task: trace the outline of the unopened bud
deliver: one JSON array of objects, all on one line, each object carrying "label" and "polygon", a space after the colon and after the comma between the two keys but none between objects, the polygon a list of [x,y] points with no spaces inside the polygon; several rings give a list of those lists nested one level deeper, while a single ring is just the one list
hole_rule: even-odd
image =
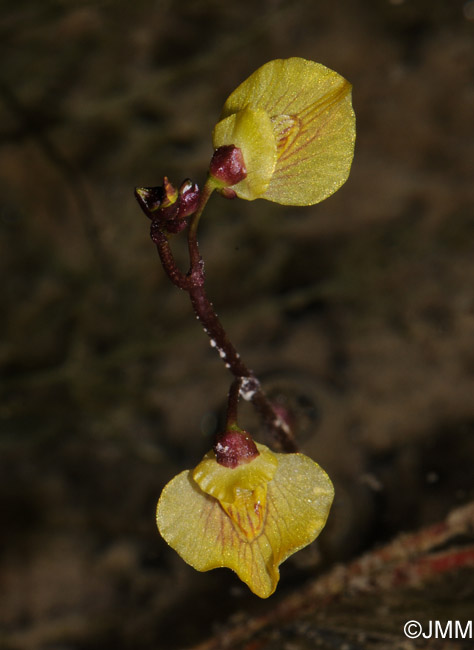
[{"label": "unopened bud", "polygon": [[149,218],[153,220],[158,219],[167,221],[175,218],[178,213],[179,205],[177,202],[178,196],[178,192],[165,176],[163,186],[152,187],[135,189],[135,195],[142,209]]},{"label": "unopened bud", "polygon": [[233,145],[223,145],[215,150],[210,163],[210,175],[224,187],[232,186],[243,180],[247,176],[247,172],[241,149]]},{"label": "unopened bud", "polygon": [[135,195],[144,212],[151,218],[153,218],[153,213],[160,209],[163,196],[163,187],[137,187],[135,190]]},{"label": "unopened bud", "polygon": [[199,186],[188,179],[184,181],[178,191],[166,177],[164,177],[163,186],[151,187],[141,187],[135,189],[135,195],[144,213],[153,221],[159,221],[163,230],[172,233],[176,233],[182,230],[187,224],[186,218],[195,212],[198,206],[200,194]]},{"label": "unopened bud", "polygon": [[179,203],[178,218],[184,218],[194,213],[197,209],[200,195],[200,191],[198,185],[194,183],[190,180],[186,179],[179,189]]},{"label": "unopened bud", "polygon": [[218,435],[214,447],[214,451],[216,455],[216,460],[219,464],[232,469],[242,464],[249,462],[259,455],[256,445],[250,436],[245,431],[229,430]]}]

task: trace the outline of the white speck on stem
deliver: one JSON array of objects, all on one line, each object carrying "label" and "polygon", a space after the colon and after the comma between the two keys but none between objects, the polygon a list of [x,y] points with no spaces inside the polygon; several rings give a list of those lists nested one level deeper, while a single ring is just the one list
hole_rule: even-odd
[{"label": "white speck on stem", "polygon": [[258,390],[259,386],[258,382],[255,378],[249,377],[242,377],[241,381],[241,385],[239,391],[240,396],[247,401],[251,401],[255,395]]},{"label": "white speck on stem", "polygon": [[273,422],[273,426],[282,430],[287,434],[289,435],[291,432],[290,428],[286,422],[280,417],[277,417]]}]

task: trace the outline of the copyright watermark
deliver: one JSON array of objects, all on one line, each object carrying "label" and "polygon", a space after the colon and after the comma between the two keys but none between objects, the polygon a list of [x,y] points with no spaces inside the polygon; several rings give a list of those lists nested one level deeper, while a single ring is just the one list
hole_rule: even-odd
[{"label": "copyright watermark", "polygon": [[473,639],[473,621],[462,622],[457,620],[444,622],[439,620],[429,621],[423,624],[416,620],[408,620],[404,626],[404,633],[407,638],[412,639],[423,638],[428,639],[432,638],[453,639]]}]

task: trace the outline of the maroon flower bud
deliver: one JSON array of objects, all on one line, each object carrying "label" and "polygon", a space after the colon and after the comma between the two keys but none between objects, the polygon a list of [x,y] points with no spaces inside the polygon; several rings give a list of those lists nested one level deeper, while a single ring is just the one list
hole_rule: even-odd
[{"label": "maroon flower bud", "polygon": [[179,203],[178,218],[182,219],[194,213],[197,210],[200,194],[199,186],[187,178],[182,184],[179,190]]},{"label": "maroon flower bud", "polygon": [[166,221],[175,218],[178,213],[179,205],[177,201],[178,197],[178,193],[165,176],[163,186],[143,188],[135,188],[135,195],[143,211],[150,219],[154,220],[158,219]]},{"label": "maroon flower bud", "polygon": [[159,222],[163,231],[170,233],[177,233],[187,226],[187,217],[194,213],[198,206],[200,194],[199,188],[196,184],[189,180],[184,181],[178,191],[170,182],[167,177],[164,177],[163,186],[143,188],[135,188],[135,195],[144,213],[153,221]]},{"label": "maroon flower bud", "polygon": [[214,451],[216,455],[216,461],[223,466],[230,468],[234,468],[242,464],[249,462],[259,455],[257,448],[250,435],[245,432],[231,429],[218,435],[214,447]]},{"label": "maroon flower bud", "polygon": [[135,190],[135,195],[142,209],[148,217],[152,219],[155,218],[153,213],[157,212],[161,205],[163,198],[163,187],[137,187]]},{"label": "maroon flower bud", "polygon": [[210,175],[219,182],[219,184],[225,187],[235,185],[247,176],[247,172],[241,149],[233,145],[223,145],[215,150],[210,163]]}]

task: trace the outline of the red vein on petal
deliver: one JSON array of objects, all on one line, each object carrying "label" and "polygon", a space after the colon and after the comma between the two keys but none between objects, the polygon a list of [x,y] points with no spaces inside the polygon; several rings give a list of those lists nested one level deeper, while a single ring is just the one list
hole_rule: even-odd
[{"label": "red vein on petal", "polygon": [[[343,99],[349,92],[351,87],[349,83],[345,82],[341,87],[326,96],[320,101],[313,104],[298,114],[299,122],[299,132],[287,148],[282,150],[277,162],[277,170],[281,165],[282,161],[290,157],[294,157],[301,149],[310,145],[314,140],[318,138],[322,129],[337,116],[337,110]],[[327,117],[317,129],[312,128],[313,123],[321,118],[322,114],[327,112]],[[311,132],[311,137],[305,139],[305,136]],[[301,143],[295,147],[296,142]],[[300,164],[298,160],[296,164]]]}]

